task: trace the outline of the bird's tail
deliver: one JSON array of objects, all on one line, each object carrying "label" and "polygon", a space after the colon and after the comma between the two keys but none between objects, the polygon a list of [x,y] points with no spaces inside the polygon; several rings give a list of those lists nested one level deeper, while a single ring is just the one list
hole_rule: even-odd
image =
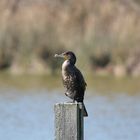
[{"label": "bird's tail", "polygon": [[83,109],[83,115],[84,117],[88,117],[88,114],[85,106],[83,102],[82,101]]}]

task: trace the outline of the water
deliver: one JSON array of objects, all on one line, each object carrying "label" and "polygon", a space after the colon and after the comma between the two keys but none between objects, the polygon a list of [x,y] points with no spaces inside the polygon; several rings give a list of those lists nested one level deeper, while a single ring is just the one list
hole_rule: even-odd
[{"label": "water", "polygon": [[[25,90],[5,89],[1,89],[0,92],[0,140],[54,140],[54,118],[53,107],[55,103],[59,102],[68,101],[67,97],[64,96],[61,91],[36,90]],[[98,94],[93,92],[87,92],[86,100],[85,102],[89,115],[89,117],[85,119],[85,140],[140,140],[140,95],[131,96],[127,94],[123,93],[107,95]]]}]

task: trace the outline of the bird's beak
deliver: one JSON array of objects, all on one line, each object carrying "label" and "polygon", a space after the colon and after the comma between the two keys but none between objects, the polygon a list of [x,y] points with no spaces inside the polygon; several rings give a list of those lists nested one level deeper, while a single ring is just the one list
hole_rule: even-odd
[{"label": "bird's beak", "polygon": [[62,54],[55,54],[54,57],[57,57],[64,58],[64,55]]},{"label": "bird's beak", "polygon": [[55,54],[54,57],[57,57],[67,59],[67,56],[63,53],[61,54]]}]

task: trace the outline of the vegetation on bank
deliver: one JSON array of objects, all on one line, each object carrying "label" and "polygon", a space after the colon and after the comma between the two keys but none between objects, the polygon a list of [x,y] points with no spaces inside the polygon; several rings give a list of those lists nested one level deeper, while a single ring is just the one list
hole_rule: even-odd
[{"label": "vegetation on bank", "polygon": [[[55,75],[32,75],[28,74],[20,75],[15,75],[9,74],[5,72],[1,72],[3,73],[0,73],[0,86],[1,90],[6,89],[10,89],[8,88],[14,89],[12,88],[19,90],[36,90],[41,89],[41,90],[45,89],[50,90],[61,90],[63,89],[63,85],[61,81],[61,75],[59,74]],[[86,81],[88,85],[87,88],[87,92],[93,91],[92,92],[92,94],[97,94],[95,93],[102,94],[106,94],[106,93],[111,95],[115,93],[127,93],[130,95],[138,95],[140,90],[140,86],[139,85],[140,81],[140,77],[132,77],[126,76],[121,78],[117,78],[113,76],[109,76],[91,75],[84,75]]]},{"label": "vegetation on bank", "polygon": [[140,74],[140,24],[140,5],[139,0],[116,0],[118,1],[110,0],[76,0],[68,0],[64,1],[60,0],[57,1],[51,0],[34,1],[30,0],[1,0],[0,3],[0,65],[0,71],[7,70],[11,73],[18,74],[26,73],[33,74],[56,73],[58,67],[61,63],[53,58],[54,54],[68,50],[74,51],[79,59],[78,64],[85,71],[103,74],[113,74],[118,76],[122,76],[128,74],[136,76]]}]

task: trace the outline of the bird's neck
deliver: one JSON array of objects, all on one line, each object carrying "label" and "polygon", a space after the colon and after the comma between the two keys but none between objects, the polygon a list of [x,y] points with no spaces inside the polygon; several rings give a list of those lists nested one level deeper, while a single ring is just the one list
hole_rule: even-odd
[{"label": "bird's neck", "polygon": [[69,60],[65,60],[62,65],[62,70],[65,70],[69,68],[71,64]]},{"label": "bird's neck", "polygon": [[65,60],[62,65],[62,73],[63,75],[67,75],[71,70],[74,66],[69,60]]}]

